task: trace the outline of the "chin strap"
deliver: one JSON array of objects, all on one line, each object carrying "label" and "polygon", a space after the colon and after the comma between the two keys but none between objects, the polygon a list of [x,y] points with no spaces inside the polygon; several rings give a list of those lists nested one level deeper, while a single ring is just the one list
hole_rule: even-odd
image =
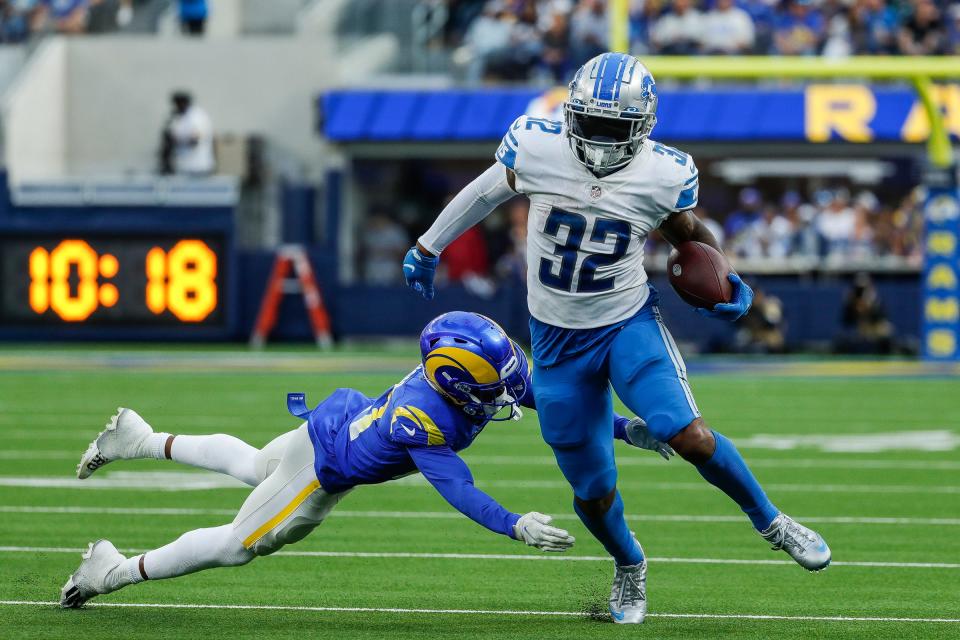
[{"label": "chin strap", "polygon": [[[581,143],[583,156],[585,163],[591,171],[605,175],[610,172],[622,167],[620,166],[610,166],[617,165],[627,157],[627,149],[622,147],[615,148],[594,146],[585,141]],[[603,164],[606,158],[608,164]]]}]

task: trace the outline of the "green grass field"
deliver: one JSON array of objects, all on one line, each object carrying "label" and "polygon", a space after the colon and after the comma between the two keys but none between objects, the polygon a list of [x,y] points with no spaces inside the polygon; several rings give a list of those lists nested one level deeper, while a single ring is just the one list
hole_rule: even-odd
[{"label": "green grass field", "polygon": [[717,367],[713,374],[691,364],[691,383],[708,423],[735,439],[777,505],[822,531],[834,551],[834,565],[820,574],[809,574],[765,546],[734,505],[679,458],[667,463],[651,453],[619,446],[621,488],[630,519],[648,554],[650,617],[642,628],[614,626],[603,615],[613,565],[571,512],[571,495],[538,432],[536,416],[490,426],[465,455],[480,485],[514,511],[540,510],[555,515],[579,540],[570,555],[548,556],[488,532],[452,511],[419,477],[355,490],[314,534],[284,552],[237,569],[220,569],[169,581],[148,582],[99,599],[82,611],[62,611],[52,606],[87,542],[106,536],[122,550],[145,550],[168,542],[187,529],[228,523],[248,492],[212,476],[162,462],[124,462],[111,465],[83,484],[72,480],[78,457],[118,405],[134,407],[159,430],[181,433],[229,432],[259,446],[297,423],[285,413],[285,392],[305,390],[313,404],[337,386],[350,386],[376,395],[413,366],[412,353],[210,353],[91,350],[39,351],[20,348],[0,351],[0,512],[4,535],[0,555],[0,638],[334,638],[894,638],[960,638],[960,380],[905,363],[808,363]]}]

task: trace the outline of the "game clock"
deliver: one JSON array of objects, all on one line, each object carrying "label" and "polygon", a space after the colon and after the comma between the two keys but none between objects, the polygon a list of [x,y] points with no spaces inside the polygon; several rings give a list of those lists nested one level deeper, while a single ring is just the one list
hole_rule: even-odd
[{"label": "game clock", "polygon": [[170,236],[96,236],[73,235],[65,237],[0,237],[0,325],[20,327],[81,326],[182,327],[215,326],[224,324],[225,258],[223,238],[211,235],[182,237]]}]

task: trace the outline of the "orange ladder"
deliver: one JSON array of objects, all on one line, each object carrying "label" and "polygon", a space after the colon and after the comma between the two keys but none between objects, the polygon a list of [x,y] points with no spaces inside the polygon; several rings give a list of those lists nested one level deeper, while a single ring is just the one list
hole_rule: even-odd
[{"label": "orange ladder", "polygon": [[[319,287],[305,249],[301,244],[282,245],[278,250],[250,341],[251,348],[262,348],[277,322],[280,304],[284,295],[298,294],[303,297],[317,346],[321,348],[328,348],[332,345],[330,319],[323,301]],[[295,275],[289,278],[292,269]]]}]

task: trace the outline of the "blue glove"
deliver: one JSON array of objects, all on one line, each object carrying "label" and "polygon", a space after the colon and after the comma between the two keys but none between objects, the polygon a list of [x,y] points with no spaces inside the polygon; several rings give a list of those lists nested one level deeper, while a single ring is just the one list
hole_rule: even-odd
[{"label": "blue glove", "polygon": [[733,322],[746,315],[752,304],[754,296],[753,290],[735,273],[729,273],[728,280],[733,284],[733,289],[731,303],[717,303],[712,310],[704,308],[696,308],[697,312],[707,317],[723,319]]},{"label": "blue glove", "polygon": [[403,262],[403,271],[407,285],[424,296],[427,301],[433,299],[435,292],[433,283],[437,266],[439,262],[439,257],[425,255],[415,246],[407,252]]}]

